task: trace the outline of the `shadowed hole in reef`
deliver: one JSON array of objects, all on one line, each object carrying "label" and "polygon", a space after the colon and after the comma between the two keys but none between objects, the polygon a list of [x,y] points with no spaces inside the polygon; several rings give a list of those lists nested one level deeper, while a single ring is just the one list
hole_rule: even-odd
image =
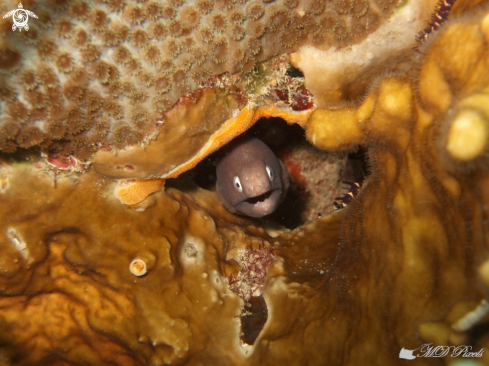
[{"label": "shadowed hole in reef", "polygon": [[485,346],[485,342],[489,337],[489,317],[487,314],[481,319],[480,319],[478,323],[474,325],[466,332],[467,336],[467,340],[464,344],[472,346],[472,352],[478,352]]},{"label": "shadowed hole in reef", "polygon": [[[288,170],[290,178],[290,185],[287,195],[275,212],[261,220],[272,221],[288,228],[293,229],[315,218],[327,215],[338,209],[343,208],[351,202],[351,196],[356,194],[366,174],[366,151],[360,147],[353,153],[338,153],[322,151],[311,145],[305,138],[303,129],[297,125],[289,125],[283,120],[279,118],[262,118],[251,129],[246,132],[247,135],[255,136],[269,146],[284,163]],[[202,188],[215,191],[216,177],[215,171],[219,156],[219,150],[205,159],[194,168],[191,173],[195,182]]]},{"label": "shadowed hole in reef", "polygon": [[293,78],[304,78],[304,75],[301,70],[300,70],[296,68],[291,65],[290,64],[287,70],[287,75]]},{"label": "shadowed hole in reef", "polygon": [[246,304],[241,316],[241,332],[240,337],[243,342],[250,345],[254,344],[260,332],[263,328],[266,322],[268,316],[268,312],[265,300],[264,300],[263,296],[259,296],[255,297],[251,297],[247,304]]}]

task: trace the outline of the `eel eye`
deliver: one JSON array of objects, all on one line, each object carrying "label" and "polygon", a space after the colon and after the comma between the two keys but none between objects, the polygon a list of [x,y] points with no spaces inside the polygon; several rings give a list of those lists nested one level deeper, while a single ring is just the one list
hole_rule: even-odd
[{"label": "eel eye", "polygon": [[234,185],[238,192],[242,192],[243,189],[239,178],[238,176],[235,176],[233,181]]},{"label": "eel eye", "polygon": [[266,170],[268,174],[270,181],[273,181],[274,179],[274,173],[272,169],[267,165],[266,168]]}]

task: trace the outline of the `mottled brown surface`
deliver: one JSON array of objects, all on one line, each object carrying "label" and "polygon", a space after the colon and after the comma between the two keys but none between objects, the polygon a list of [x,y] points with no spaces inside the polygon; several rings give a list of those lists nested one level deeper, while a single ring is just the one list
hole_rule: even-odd
[{"label": "mottled brown surface", "polygon": [[[0,105],[2,112],[0,123],[0,151],[11,152],[18,148],[37,146],[86,159],[102,145],[110,144],[119,148],[140,143],[149,135],[157,131],[157,124],[177,101],[217,75],[253,70],[257,63],[279,54],[292,52],[305,44],[313,44],[320,48],[341,47],[358,43],[385,21],[398,3],[392,0],[337,0],[328,2],[321,0],[238,1],[232,0],[140,1],[107,0],[96,2],[77,0],[40,0],[24,2],[24,7],[39,17],[29,19],[29,31],[12,31],[12,19],[2,19],[0,26]],[[19,2],[7,0],[0,2],[1,16],[17,8]]]},{"label": "mottled brown surface", "polygon": [[[223,356],[226,360],[228,350],[237,352],[239,327],[240,299],[229,290],[221,273],[221,267],[226,248],[224,238],[218,234],[210,216],[176,191],[156,194],[156,205],[144,213],[129,210],[114,199],[105,197],[106,189],[101,180],[92,174],[85,174],[77,186],[61,178],[56,189],[52,189],[50,179],[41,172],[29,172],[20,168],[11,172],[11,183],[17,186],[3,197],[2,224],[2,295],[1,303],[3,344],[2,351],[15,364],[48,364],[59,359],[80,364],[106,364],[133,365],[177,363],[202,357],[215,364]],[[144,277],[134,277],[129,270],[129,263],[136,257],[146,258],[150,272]],[[16,238],[26,243],[27,250],[16,250],[13,240],[6,235],[6,230],[14,230]],[[186,256],[184,246],[192,242],[199,253],[194,257]],[[26,200],[22,209],[22,194],[38,198]],[[25,182],[25,189],[18,183],[18,178]],[[37,194],[28,190],[35,186]],[[16,206],[17,210],[7,209]]]}]

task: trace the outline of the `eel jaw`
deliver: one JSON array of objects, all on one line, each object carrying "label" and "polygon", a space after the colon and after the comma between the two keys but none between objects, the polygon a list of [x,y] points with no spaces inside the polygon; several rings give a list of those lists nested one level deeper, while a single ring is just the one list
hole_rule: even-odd
[{"label": "eel jaw", "polygon": [[258,218],[273,213],[280,202],[281,202],[282,190],[281,188],[271,190],[257,196],[248,198],[240,202],[234,206],[237,212],[249,216]]}]

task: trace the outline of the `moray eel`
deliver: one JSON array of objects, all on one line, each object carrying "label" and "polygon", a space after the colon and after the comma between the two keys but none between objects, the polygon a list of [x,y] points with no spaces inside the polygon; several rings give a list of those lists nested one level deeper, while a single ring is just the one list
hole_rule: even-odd
[{"label": "moray eel", "polygon": [[273,213],[286,194],[289,186],[289,174],[283,162],[277,158],[270,148],[261,141],[252,137],[237,138],[224,148],[223,155],[217,165],[216,173],[217,177],[216,186],[216,192],[221,203],[230,212],[258,218]]}]

